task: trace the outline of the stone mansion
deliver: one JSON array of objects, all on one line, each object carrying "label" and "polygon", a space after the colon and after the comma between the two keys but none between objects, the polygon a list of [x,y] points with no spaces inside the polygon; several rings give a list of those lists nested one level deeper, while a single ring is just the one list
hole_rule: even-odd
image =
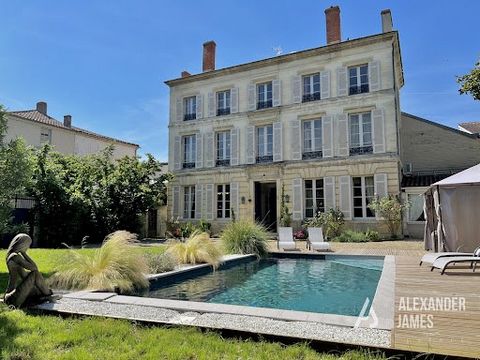
[{"label": "stone mansion", "polygon": [[[341,40],[340,8],[332,7],[325,10],[327,45],[221,69],[215,69],[216,44],[212,41],[203,44],[203,73],[192,75],[185,71],[180,78],[165,82],[170,88],[169,151],[169,170],[176,176],[169,185],[168,202],[168,215],[188,221],[204,219],[212,223],[215,232],[233,218],[260,220],[275,232],[279,218],[282,187],[295,227],[316,212],[336,208],[343,212],[348,226],[358,229],[377,228],[378,220],[368,206],[374,196],[401,195],[406,164],[414,161],[402,158],[402,122],[406,116],[400,110],[399,93],[404,83],[398,31],[393,30],[390,10],[381,11],[382,33],[346,41]],[[480,142],[472,137],[467,140],[474,142],[480,156]]]}]

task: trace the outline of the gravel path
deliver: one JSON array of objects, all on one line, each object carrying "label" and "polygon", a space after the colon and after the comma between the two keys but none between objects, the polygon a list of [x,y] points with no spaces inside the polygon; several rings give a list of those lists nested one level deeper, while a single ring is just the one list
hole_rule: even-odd
[{"label": "gravel path", "polygon": [[269,318],[238,315],[211,313],[181,312],[168,309],[150,306],[118,304],[108,302],[63,298],[54,303],[45,303],[37,306],[38,309],[74,314],[102,316],[141,321],[198,326],[217,329],[227,329],[274,335],[296,337],[300,338],[318,340],[382,347],[390,347],[390,341],[391,335],[390,331],[377,329],[344,327],[311,322],[274,320]]}]

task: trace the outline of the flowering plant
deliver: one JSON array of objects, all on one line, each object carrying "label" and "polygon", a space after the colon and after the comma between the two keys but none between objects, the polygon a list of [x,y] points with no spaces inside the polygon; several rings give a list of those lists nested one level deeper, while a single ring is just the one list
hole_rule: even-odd
[{"label": "flowering plant", "polygon": [[307,234],[305,230],[301,229],[296,231],[295,230],[294,235],[293,233],[295,239],[297,239],[302,240],[307,238]]}]

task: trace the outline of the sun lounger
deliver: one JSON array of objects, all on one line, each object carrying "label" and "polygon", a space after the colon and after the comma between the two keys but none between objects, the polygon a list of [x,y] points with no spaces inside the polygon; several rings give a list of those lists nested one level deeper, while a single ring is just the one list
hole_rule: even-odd
[{"label": "sun lounger", "polygon": [[324,240],[323,231],[321,227],[319,228],[308,228],[308,240],[309,246],[311,250],[323,251],[327,251],[330,250],[330,244]]},{"label": "sun lounger", "polygon": [[278,247],[279,249],[288,250],[297,250],[295,240],[294,242],[293,233],[293,229],[291,228],[279,228],[278,237]]},{"label": "sun lounger", "polygon": [[464,256],[472,256],[473,252],[467,253],[469,252],[440,252],[438,253],[429,253],[424,255],[421,260],[419,265],[421,266],[423,263],[432,264],[438,259],[447,257]]},{"label": "sun lounger", "polygon": [[453,257],[445,257],[437,259],[432,265],[431,271],[432,269],[432,272],[434,268],[437,268],[441,270],[441,274],[443,275],[444,273],[450,265],[453,265],[459,263],[470,263],[470,265],[473,269],[474,273],[476,268],[477,263],[480,263],[480,256],[455,256]]}]

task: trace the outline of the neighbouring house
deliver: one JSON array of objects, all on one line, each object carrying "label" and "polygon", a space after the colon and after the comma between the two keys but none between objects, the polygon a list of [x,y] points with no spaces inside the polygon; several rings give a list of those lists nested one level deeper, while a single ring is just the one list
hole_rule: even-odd
[{"label": "neighbouring house", "polygon": [[466,132],[470,134],[480,134],[480,122],[465,122],[459,124],[458,127],[459,130]]},{"label": "neighbouring house", "polygon": [[109,145],[114,144],[113,158],[117,159],[126,156],[136,156],[139,145],[125,141],[102,135],[72,125],[72,115],[65,115],[63,121],[59,121],[48,115],[46,102],[37,102],[36,109],[20,111],[9,111],[6,116],[8,124],[6,139],[7,141],[14,138],[20,137],[24,138],[27,144],[35,147],[39,147],[46,143],[51,144],[54,150],[66,154],[86,155],[99,152]]}]

